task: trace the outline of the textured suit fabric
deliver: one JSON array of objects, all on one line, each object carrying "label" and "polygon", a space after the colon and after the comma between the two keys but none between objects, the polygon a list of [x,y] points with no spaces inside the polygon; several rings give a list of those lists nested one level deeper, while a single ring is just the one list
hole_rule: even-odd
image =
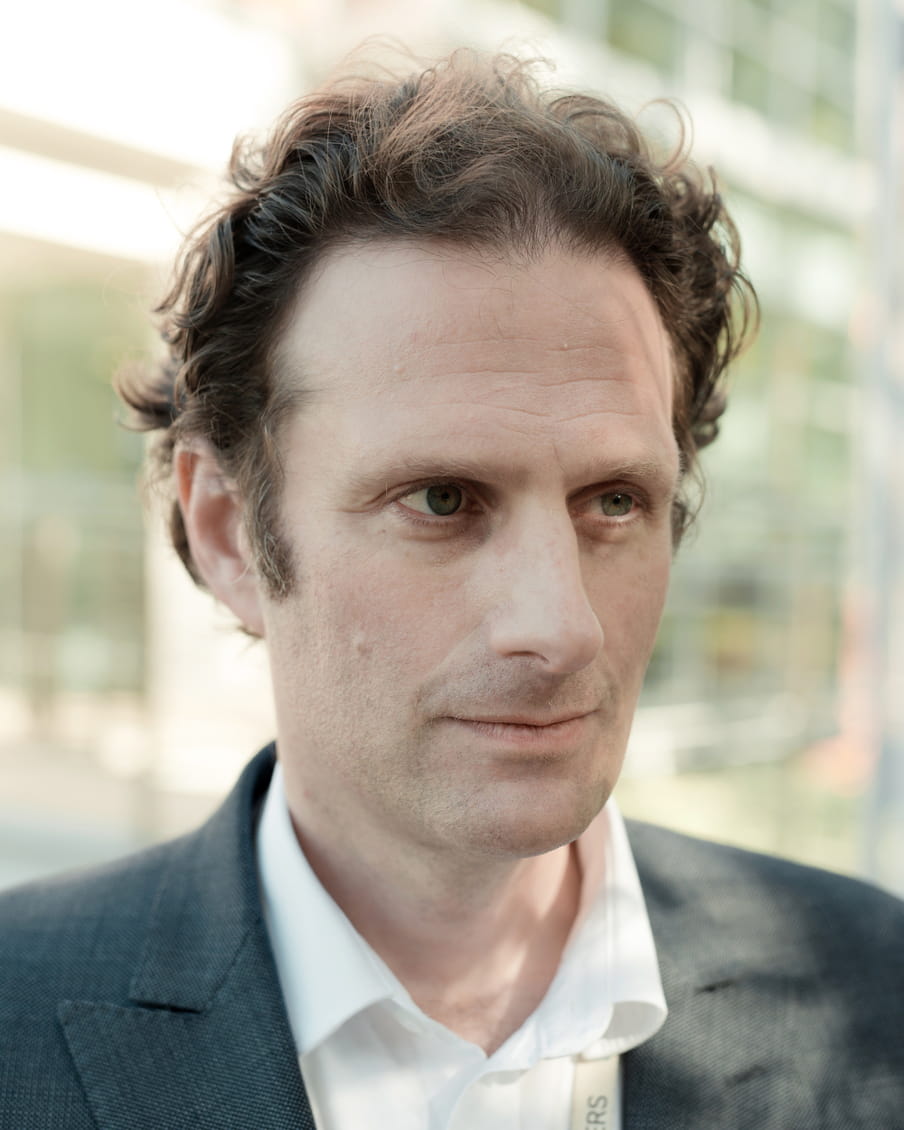
[{"label": "textured suit fabric", "polygon": [[809,1130],[851,1127],[904,1128],[904,903],[864,884],[769,857],[712,845],[647,826],[634,826],[631,837],[656,938],[670,1017],[657,1037],[626,1057],[626,1104],[629,1130],[689,1130],[703,1126]]},{"label": "textured suit fabric", "polygon": [[[254,759],[221,809],[198,832],[88,874],[30,885],[0,896],[0,1128],[6,1130],[313,1130],[262,916],[253,845],[255,814],[272,772],[272,748]],[[904,1130],[904,904],[863,884],[770,858],[718,847],[648,826],[628,824],[658,946],[670,1016],[659,1035],[625,1057],[624,1130],[852,1130]]]}]

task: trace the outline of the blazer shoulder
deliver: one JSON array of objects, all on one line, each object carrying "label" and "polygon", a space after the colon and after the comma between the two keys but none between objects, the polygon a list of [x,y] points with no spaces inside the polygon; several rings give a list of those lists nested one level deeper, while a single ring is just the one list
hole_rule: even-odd
[{"label": "blazer shoulder", "polygon": [[204,824],[190,833],[91,870],[27,884],[0,894],[0,1002],[73,999],[102,999],[112,1003],[129,1001],[129,984],[148,946],[163,933],[170,951],[204,942],[208,933],[219,943],[226,932],[241,936],[237,925],[258,915],[254,885],[253,832],[255,811],[267,788],[274,761],[273,746],[263,749],[247,766],[229,795]]},{"label": "blazer shoulder", "polygon": [[29,883],[0,893],[0,1126],[28,1124],[29,1117],[46,1118],[40,1125],[65,1125],[74,1129],[92,1125],[59,1021],[59,1010],[64,1001],[104,1000],[123,1007],[128,1004],[130,982],[142,950],[160,879],[175,848],[171,842],[90,870]]},{"label": "blazer shoulder", "polygon": [[847,954],[854,947],[866,946],[866,952],[885,949],[904,977],[904,948],[899,944],[904,931],[904,901],[869,882],[784,858],[694,837],[640,821],[627,820],[629,838],[646,895],[659,903],[672,904],[679,900],[736,907],[742,904],[761,921],[784,917],[800,921],[803,917],[825,928],[825,937]]},{"label": "blazer shoulder", "polygon": [[[47,1125],[86,1130],[103,1120],[87,1107],[89,1082],[94,1077],[97,1095],[109,1084],[128,1109],[132,1086],[141,1079],[154,1115],[137,1121],[156,1126],[157,1099],[166,1093],[172,1063],[168,1063],[164,1083],[147,1086],[146,1067],[174,1058],[173,1043],[192,1035],[181,1058],[190,1065],[208,1055],[205,1079],[216,1073],[221,1040],[211,1043],[202,1018],[219,1015],[250,993],[243,1022],[251,1028],[263,1003],[272,1010],[260,1023],[270,1030],[282,1016],[262,923],[253,846],[255,814],[272,769],[272,750],[266,750],[251,762],[231,793],[202,826],[187,835],[91,870],[31,883],[0,894],[0,1126]],[[105,1047],[109,1062],[97,1058]]]},{"label": "blazer shoulder", "polygon": [[628,830],[655,939],[669,1016],[661,1032],[631,1055],[635,1073],[625,1075],[634,1090],[625,1100],[638,1106],[652,1090],[665,1113],[680,1095],[695,1095],[696,1114],[680,1120],[682,1125],[798,1127],[899,1127],[904,1101],[904,1054],[901,1047],[901,1001],[904,996],[904,902],[868,883],[775,857],[702,840],[630,821]]},{"label": "blazer shoulder", "polygon": [[125,999],[130,971],[141,947],[161,878],[186,836],[90,869],[33,881],[0,893],[0,994],[9,1009],[17,999],[33,1011],[37,1000],[96,994]]}]

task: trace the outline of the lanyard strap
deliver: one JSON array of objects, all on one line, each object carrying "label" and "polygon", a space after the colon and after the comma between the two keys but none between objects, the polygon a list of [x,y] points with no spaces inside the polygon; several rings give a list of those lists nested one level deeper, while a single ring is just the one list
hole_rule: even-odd
[{"label": "lanyard strap", "polygon": [[575,1065],[572,1104],[571,1130],[621,1130],[619,1056],[615,1055],[605,1059],[578,1060]]}]

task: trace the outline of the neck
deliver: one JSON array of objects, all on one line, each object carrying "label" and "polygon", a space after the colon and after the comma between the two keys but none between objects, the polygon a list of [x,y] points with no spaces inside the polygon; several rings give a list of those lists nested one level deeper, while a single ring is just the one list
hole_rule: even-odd
[{"label": "neck", "polygon": [[473,861],[455,866],[408,851],[376,854],[344,851],[320,841],[293,821],[298,838],[316,875],[361,935],[392,970],[424,1013],[492,1054],[538,1006],[553,979],[577,913],[580,894],[580,872],[575,850],[569,845],[539,856],[515,860]]}]

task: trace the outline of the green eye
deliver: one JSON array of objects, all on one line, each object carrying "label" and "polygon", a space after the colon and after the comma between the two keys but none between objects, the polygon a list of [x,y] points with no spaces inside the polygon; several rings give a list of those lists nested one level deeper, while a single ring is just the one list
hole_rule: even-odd
[{"label": "green eye", "polygon": [[463,494],[460,488],[454,484],[439,484],[427,488],[424,493],[425,502],[432,513],[441,516],[448,516],[458,511],[463,503]]},{"label": "green eye", "polygon": [[623,517],[630,513],[634,506],[634,499],[630,495],[620,492],[612,492],[601,496],[601,508],[606,517]]}]

